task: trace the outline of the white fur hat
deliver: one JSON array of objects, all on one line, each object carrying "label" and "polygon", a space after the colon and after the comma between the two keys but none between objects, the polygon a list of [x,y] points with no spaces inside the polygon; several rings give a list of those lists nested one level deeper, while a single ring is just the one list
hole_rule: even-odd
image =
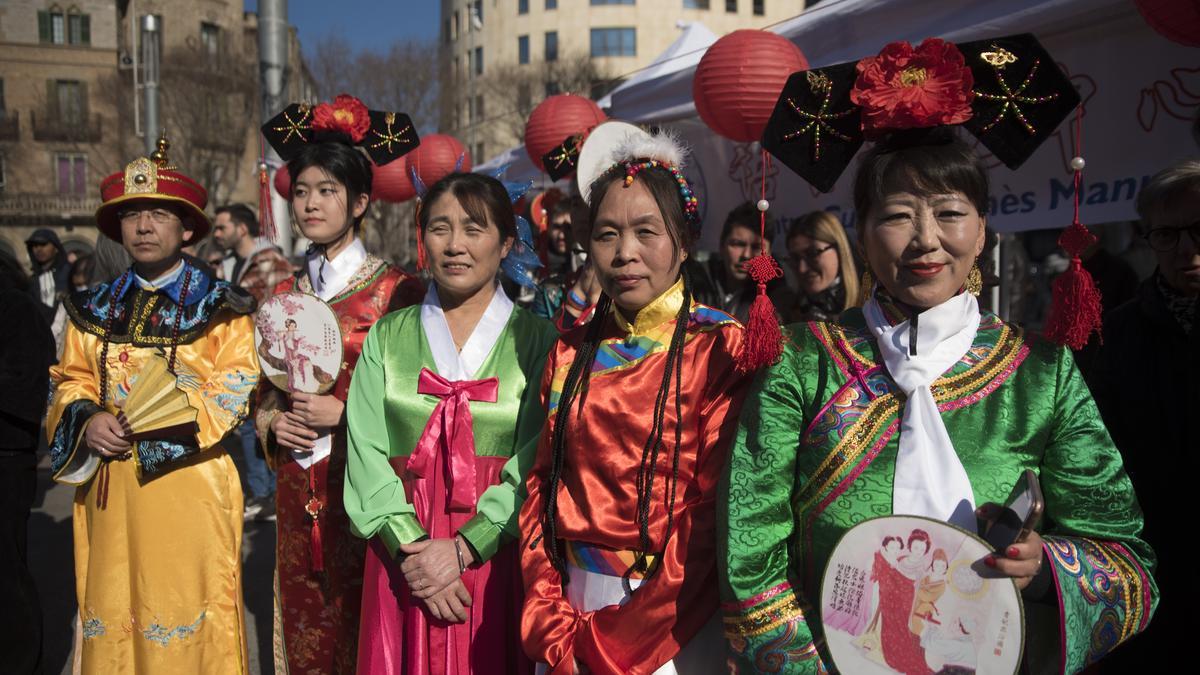
[{"label": "white fur hat", "polygon": [[662,129],[653,135],[635,125],[620,121],[607,121],[595,127],[588,136],[580,152],[577,167],[578,183],[583,199],[590,202],[590,193],[593,182],[614,165],[636,159],[654,159],[682,170],[687,152],[683,144],[674,133]]}]

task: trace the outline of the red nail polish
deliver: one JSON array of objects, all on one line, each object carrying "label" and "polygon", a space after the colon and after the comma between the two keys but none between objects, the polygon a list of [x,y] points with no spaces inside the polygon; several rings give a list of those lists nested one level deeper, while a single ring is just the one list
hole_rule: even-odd
[{"label": "red nail polish", "polygon": [[984,560],[985,564],[990,567],[995,567],[997,563],[993,555],[987,555]]},{"label": "red nail polish", "polygon": [[1007,550],[1008,557],[1012,558],[1016,558],[1019,554],[1018,548],[1014,546],[1010,546]]}]

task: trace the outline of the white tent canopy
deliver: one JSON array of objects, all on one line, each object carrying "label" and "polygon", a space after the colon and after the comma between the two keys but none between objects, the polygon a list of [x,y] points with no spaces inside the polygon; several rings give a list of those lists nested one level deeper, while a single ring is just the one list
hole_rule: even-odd
[{"label": "white tent canopy", "polygon": [[522,182],[533,181],[537,186],[544,187],[551,185],[553,181],[534,165],[527,155],[524,145],[518,145],[472,168],[472,172],[481,174],[492,175],[501,169],[507,167],[502,179],[511,182]]},{"label": "white tent canopy", "polygon": [[[769,29],[797,43],[813,68],[861,58],[877,52],[884,45],[895,40],[907,40],[915,43],[930,36],[959,41],[1023,32],[1033,32],[1043,39],[1065,30],[1074,31],[1132,10],[1132,3],[1127,0],[830,0]],[[692,97],[692,83],[695,69],[693,65],[639,81],[625,90],[624,96],[613,98],[611,114],[614,118],[640,122],[662,122],[696,115]],[[697,65],[702,52],[690,56]]]},{"label": "white tent canopy", "polygon": [[639,84],[671,75],[678,72],[694,70],[707,48],[716,41],[717,36],[703,23],[697,21],[678,25],[682,31],[678,38],[646,67],[640,70],[596,103],[602,108],[608,109],[614,106],[627,107],[637,105],[637,98],[628,99],[632,91],[644,91],[637,88]]},{"label": "white tent canopy", "polygon": [[[1090,224],[1135,219],[1135,194],[1147,177],[1170,163],[1197,154],[1189,129],[1200,102],[1200,50],[1171,42],[1149,27],[1130,0],[831,0],[771,29],[798,44],[814,68],[872,55],[890,41],[907,40],[914,43],[931,36],[960,41],[1025,32],[1035,33],[1067,73],[1084,99],[1082,151],[1087,163],[1081,193],[1081,220]],[[692,145],[693,158],[686,173],[697,188],[706,227],[699,246],[712,249],[725,214],[742,201],[757,201],[763,174],[756,144],[738,144],[716,136],[697,118],[692,99],[693,66],[633,84],[612,100],[611,117],[647,124],[670,124]],[[1069,162],[1079,144],[1071,124],[1065,123],[1017,172],[1009,171],[981,148],[981,156],[991,169],[993,200],[988,223],[1000,232],[1066,227],[1071,222],[1074,190]],[[780,164],[774,164],[765,178],[773,214],[790,218],[812,210],[831,210],[849,227],[856,221],[846,174],[830,194],[820,194]]]}]

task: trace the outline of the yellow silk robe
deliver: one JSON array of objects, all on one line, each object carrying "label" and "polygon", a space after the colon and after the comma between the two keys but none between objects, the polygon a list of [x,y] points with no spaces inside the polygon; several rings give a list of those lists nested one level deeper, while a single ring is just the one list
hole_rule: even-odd
[{"label": "yellow silk robe", "polygon": [[[83,673],[175,673],[228,675],[247,672],[241,580],[241,551],[243,498],[237,470],[218,442],[246,416],[249,395],[259,377],[251,317],[244,315],[254,304],[239,292],[193,268],[178,330],[174,323],[183,281],[150,292],[134,284],[130,273],[110,285],[71,298],[63,358],[50,372],[56,387],[46,421],[55,480],[78,485],[73,511],[77,594],[82,630],[79,659]],[[104,461],[82,440],[90,418],[102,409],[115,414],[136,381],[141,368],[154,353],[169,354],[171,340],[178,340],[176,373],[191,405],[199,411],[197,435],[136,443],[130,461]],[[99,362],[105,318],[112,302],[117,303],[106,360],[107,398],[100,406]]]}]

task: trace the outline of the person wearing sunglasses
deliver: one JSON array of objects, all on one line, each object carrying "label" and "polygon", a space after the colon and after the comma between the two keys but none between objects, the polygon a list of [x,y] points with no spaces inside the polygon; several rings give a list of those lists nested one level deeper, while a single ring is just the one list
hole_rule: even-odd
[{"label": "person wearing sunglasses", "polygon": [[1187,554],[1172,520],[1193,507],[1186,490],[1180,490],[1176,474],[1163,459],[1200,447],[1200,428],[1184,411],[1200,410],[1200,204],[1200,161],[1188,160],[1160,171],[1142,188],[1137,201],[1143,237],[1153,251],[1158,265],[1153,275],[1141,284],[1135,298],[1113,309],[1105,318],[1102,348],[1086,376],[1108,430],[1121,453],[1145,515],[1145,538],[1159,554],[1156,577],[1164,597],[1180,598],[1175,603],[1164,603],[1145,636],[1115,654],[1116,666],[1137,664],[1157,649],[1179,643],[1186,621],[1187,598],[1196,596],[1198,584],[1183,563]]}]

